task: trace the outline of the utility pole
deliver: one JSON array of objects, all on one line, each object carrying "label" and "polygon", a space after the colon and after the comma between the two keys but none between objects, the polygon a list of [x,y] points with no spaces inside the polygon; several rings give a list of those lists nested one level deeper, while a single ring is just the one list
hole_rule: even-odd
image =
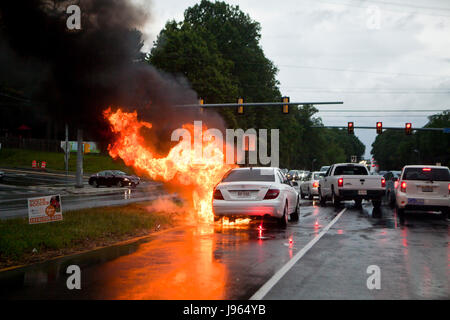
[{"label": "utility pole", "polygon": [[68,177],[69,159],[70,153],[68,139],[68,125],[66,122],[65,127],[65,162],[66,180],[66,184],[68,184]]},{"label": "utility pole", "polygon": [[83,188],[83,151],[84,153],[83,146],[83,133],[81,128],[78,128],[77,133],[77,151],[76,172],[76,183],[75,187],[78,188]]}]

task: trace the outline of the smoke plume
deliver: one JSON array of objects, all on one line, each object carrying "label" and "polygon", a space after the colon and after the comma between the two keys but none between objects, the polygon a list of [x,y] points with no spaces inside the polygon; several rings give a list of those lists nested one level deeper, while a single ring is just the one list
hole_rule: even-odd
[{"label": "smoke plume", "polygon": [[[108,131],[101,112],[109,106],[120,106],[128,110],[137,110],[140,117],[153,123],[152,135],[169,140],[171,131],[185,123],[203,119],[210,126],[223,128],[222,120],[214,113],[199,114],[197,109],[176,107],[176,105],[197,103],[197,95],[190,87],[185,78],[160,72],[143,60],[144,54],[140,51],[143,45],[142,32],[138,30],[151,18],[150,14],[138,6],[124,0],[82,0],[78,1],[42,0],[0,1],[0,62],[3,69],[0,76],[1,84],[15,85],[25,90],[33,101],[38,101],[32,112],[46,112],[49,117],[84,129],[99,138],[106,135]],[[69,30],[66,25],[66,21],[70,14],[66,13],[66,8],[72,4],[78,5],[81,10],[81,30]]]}]

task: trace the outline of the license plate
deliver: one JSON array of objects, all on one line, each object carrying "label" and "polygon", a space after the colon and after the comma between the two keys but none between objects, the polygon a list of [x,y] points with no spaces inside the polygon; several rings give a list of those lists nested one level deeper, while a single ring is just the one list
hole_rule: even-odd
[{"label": "license plate", "polygon": [[358,195],[367,195],[367,190],[358,190]]},{"label": "license plate", "polygon": [[422,188],[422,192],[433,192],[433,187],[429,186],[423,186]]},{"label": "license plate", "polygon": [[251,196],[251,195],[250,191],[238,191],[237,194],[238,197],[241,198],[247,198]]},{"label": "license plate", "polygon": [[410,198],[408,200],[408,204],[417,205],[423,205],[424,203],[424,199],[420,199]]}]

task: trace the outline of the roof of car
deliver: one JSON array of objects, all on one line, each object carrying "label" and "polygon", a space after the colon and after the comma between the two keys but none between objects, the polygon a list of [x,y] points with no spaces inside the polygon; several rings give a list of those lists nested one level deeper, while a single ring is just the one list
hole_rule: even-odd
[{"label": "roof of car", "polygon": [[278,169],[280,168],[272,167],[238,167],[240,168],[235,168],[232,170],[246,170],[253,169],[251,170],[258,169],[265,169],[263,170],[271,169],[276,170],[274,169]]},{"label": "roof of car", "polygon": [[428,165],[407,165],[403,167],[406,168],[434,168],[449,169],[448,167],[444,166]]},{"label": "roof of car", "polygon": [[337,163],[333,165],[335,166],[339,166],[348,165],[361,166],[365,166],[364,164],[356,163]]}]

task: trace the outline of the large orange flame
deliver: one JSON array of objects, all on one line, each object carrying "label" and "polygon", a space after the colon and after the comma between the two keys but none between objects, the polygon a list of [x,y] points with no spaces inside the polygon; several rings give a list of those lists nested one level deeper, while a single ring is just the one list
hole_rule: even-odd
[{"label": "large orange flame", "polygon": [[[166,156],[160,156],[144,138],[141,131],[142,128],[152,129],[152,123],[138,120],[136,111],[132,112],[124,112],[120,108],[114,112],[109,108],[104,111],[104,117],[111,123],[111,129],[116,135],[116,139],[108,148],[110,155],[114,158],[120,157],[124,160],[125,164],[145,173],[154,180],[162,181],[181,186],[185,189],[192,190],[190,194],[193,210],[196,214],[199,222],[213,223],[214,217],[212,210],[212,199],[213,189],[227,171],[236,166],[224,163],[223,146],[219,146],[213,139],[199,137],[198,141],[202,141],[203,155],[200,159],[194,158],[194,148],[191,148],[191,141],[182,140],[173,147]],[[192,125],[184,125],[183,128],[187,129],[193,138],[194,132]],[[205,135],[206,127],[203,126],[201,134]]]}]

